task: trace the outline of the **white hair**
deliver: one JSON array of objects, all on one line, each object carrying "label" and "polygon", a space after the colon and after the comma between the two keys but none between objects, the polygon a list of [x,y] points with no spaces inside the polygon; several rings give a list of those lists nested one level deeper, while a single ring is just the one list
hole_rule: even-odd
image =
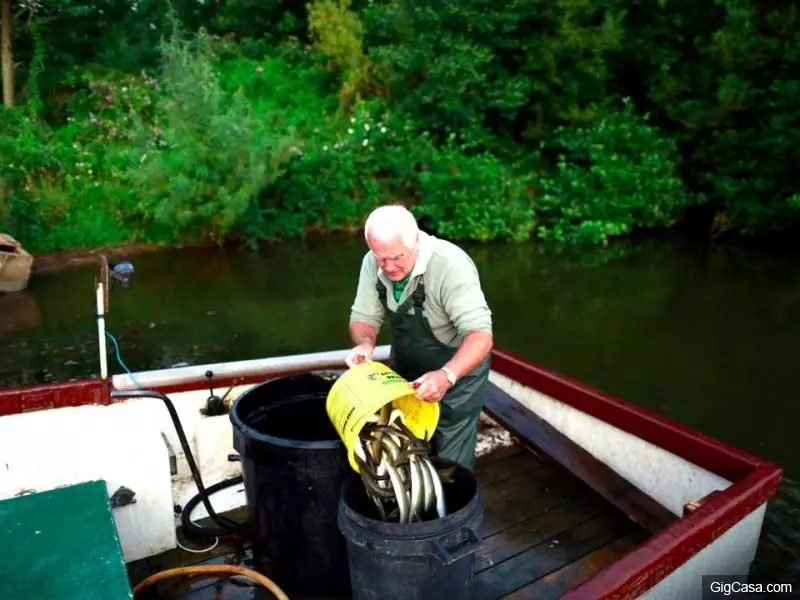
[{"label": "white hair", "polygon": [[370,236],[385,243],[400,238],[405,248],[412,248],[417,240],[419,229],[414,215],[402,205],[385,205],[372,211],[365,222],[364,231],[365,238],[368,244]]}]

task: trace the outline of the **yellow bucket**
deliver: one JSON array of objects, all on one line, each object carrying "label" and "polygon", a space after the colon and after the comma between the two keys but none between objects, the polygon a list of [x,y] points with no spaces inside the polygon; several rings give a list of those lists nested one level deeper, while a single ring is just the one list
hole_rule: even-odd
[{"label": "yellow bucket", "polygon": [[360,472],[355,457],[355,445],[363,427],[381,408],[390,403],[392,407],[401,410],[405,416],[405,424],[416,437],[428,441],[432,438],[439,420],[440,412],[439,404],[426,402],[417,399],[413,388],[409,382],[387,366],[376,361],[362,363],[350,368],[337,379],[331,388],[327,397],[326,408],[329,417],[346,447],[350,464],[355,471]]}]

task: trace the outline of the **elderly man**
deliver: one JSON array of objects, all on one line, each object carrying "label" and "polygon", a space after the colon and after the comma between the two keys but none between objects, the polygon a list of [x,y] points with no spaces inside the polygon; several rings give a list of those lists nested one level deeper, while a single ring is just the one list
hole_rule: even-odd
[{"label": "elderly man", "polygon": [[365,236],[369,249],[362,262],[356,297],[351,312],[349,330],[355,346],[347,357],[348,367],[371,359],[379,330],[387,316],[392,330],[391,365],[400,375],[418,385],[416,395],[424,401],[441,402],[440,420],[434,439],[434,448],[437,455],[454,461],[470,469],[474,469],[478,419],[482,410],[493,342],[491,313],[482,290],[477,269],[470,257],[458,246],[420,231],[412,213],[402,206],[390,205],[373,210],[365,224]]}]

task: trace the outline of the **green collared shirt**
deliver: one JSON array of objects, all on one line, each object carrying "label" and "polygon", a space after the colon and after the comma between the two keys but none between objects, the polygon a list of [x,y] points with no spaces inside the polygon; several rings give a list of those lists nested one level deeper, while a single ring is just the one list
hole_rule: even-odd
[{"label": "green collared shirt", "polygon": [[392,288],[393,294],[395,301],[399,301],[402,296],[404,291],[408,284],[411,278],[411,274],[410,272],[401,280],[396,282],[392,281]]},{"label": "green collared shirt", "polygon": [[427,234],[420,232],[420,248],[416,263],[405,284],[397,285],[386,277],[380,269],[372,252],[368,251],[363,258],[355,300],[351,308],[350,322],[364,322],[380,330],[386,316],[377,294],[375,284],[379,278],[393,294],[387,294],[388,309],[393,311],[412,294],[423,276],[426,296],[423,311],[435,335],[442,343],[455,347],[459,346],[464,337],[472,331],[484,331],[492,334],[492,315],[483,292],[477,268],[466,252],[454,244]]}]

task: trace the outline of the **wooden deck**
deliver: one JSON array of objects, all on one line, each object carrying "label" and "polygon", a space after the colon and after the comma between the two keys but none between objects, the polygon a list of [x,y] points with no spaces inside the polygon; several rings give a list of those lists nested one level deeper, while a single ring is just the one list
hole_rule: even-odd
[{"label": "wooden deck", "polygon": [[[552,461],[519,446],[512,446],[479,458],[476,470],[483,496],[485,515],[480,531],[485,543],[477,557],[475,591],[475,600],[538,598],[555,598],[605,567],[646,539],[651,535],[577,478]],[[177,578],[163,582],[139,595],[137,599],[237,600],[273,598],[268,591],[255,587],[245,578],[222,579],[210,578],[189,580]],[[250,551],[220,545],[206,554],[192,554],[181,549],[129,565],[131,584],[135,585],[151,573],[179,565],[225,563],[250,565]]]}]

